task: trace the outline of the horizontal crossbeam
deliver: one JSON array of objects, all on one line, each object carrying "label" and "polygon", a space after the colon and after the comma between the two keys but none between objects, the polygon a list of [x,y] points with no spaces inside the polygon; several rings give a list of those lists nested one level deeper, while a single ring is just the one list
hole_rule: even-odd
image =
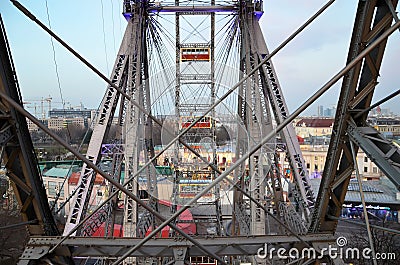
[{"label": "horizontal crossbeam", "polygon": [[234,12],[238,10],[238,6],[230,5],[232,6],[157,6],[159,7],[153,6],[149,7],[148,12],[153,13],[164,12],[179,13],[183,12],[187,13],[191,12],[195,13],[200,12],[210,12],[208,13],[217,12]]},{"label": "horizontal crossbeam", "polygon": [[[261,247],[263,250],[266,244],[270,245],[300,242],[298,238],[294,236],[278,235],[264,235],[266,236],[238,237],[222,237],[198,239],[199,243],[211,252],[219,256],[249,256],[256,255]],[[129,248],[138,244],[143,238],[115,238],[109,239],[105,238],[83,237],[76,237],[65,240],[55,251],[60,256],[70,246],[72,257],[77,257],[96,258],[107,257],[112,259],[120,257]],[[183,247],[187,248],[191,257],[205,255],[199,248],[189,241],[183,240],[177,240],[173,238],[160,238],[158,239],[152,239],[139,249],[131,254],[132,257],[173,257],[173,249],[177,247]],[[49,249],[56,245],[61,240],[57,237],[31,237],[25,250],[21,258],[23,260],[37,260],[41,258],[43,253],[47,253]],[[331,234],[308,234],[300,237],[306,242],[321,243],[327,243],[334,242],[336,238]]]}]

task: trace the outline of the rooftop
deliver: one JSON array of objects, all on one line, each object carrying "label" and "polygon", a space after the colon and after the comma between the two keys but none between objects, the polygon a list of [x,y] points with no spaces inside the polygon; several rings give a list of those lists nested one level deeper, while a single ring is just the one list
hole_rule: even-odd
[{"label": "rooftop", "polygon": [[67,176],[71,176],[71,174],[77,170],[78,170],[78,166],[72,166],[72,167],[68,165],[58,165],[60,166],[53,167],[43,173],[43,176],[48,177],[53,177],[64,178]]},{"label": "rooftop", "polygon": [[302,119],[296,123],[296,127],[332,127],[334,122],[334,119],[330,118],[304,118]]},{"label": "rooftop", "polygon": [[[396,199],[396,194],[398,191],[394,185],[387,179],[383,177],[379,180],[371,180],[362,182],[362,189],[364,193],[365,201],[368,204],[384,206],[390,205],[400,209],[400,200]],[[361,204],[361,198],[359,190],[359,185],[356,179],[351,179],[348,188],[345,199],[345,203],[354,203]],[[321,179],[310,179],[314,194],[318,194]]]}]

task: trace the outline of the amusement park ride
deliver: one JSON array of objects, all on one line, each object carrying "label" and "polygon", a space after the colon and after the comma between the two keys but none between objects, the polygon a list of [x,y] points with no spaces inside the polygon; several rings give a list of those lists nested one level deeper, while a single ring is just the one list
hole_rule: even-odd
[{"label": "amusement park ride", "polygon": [[[353,158],[360,147],[396,185],[400,188],[400,151],[366,123],[388,37],[400,27],[396,12],[397,0],[359,0],[346,66],[291,115],[288,110],[271,58],[335,1],[330,1],[271,54],[268,50],[258,21],[262,14],[262,1],[243,0],[239,1],[125,1],[123,14],[128,23],[110,78],[106,77],[38,20],[16,0],[11,2],[108,83],[94,126],[93,133],[85,156],[81,155],[22,108],[22,100],[3,24],[0,43],[1,69],[0,95],[2,160],[14,185],[14,190],[30,235],[30,239],[20,259],[20,264],[73,264],[79,262],[126,264],[303,264],[334,261],[323,255],[319,259],[279,260],[257,259],[258,250],[266,245],[304,248],[312,246],[318,249],[333,241],[346,191],[355,166]],[[63,233],[59,231],[52,215],[26,123],[25,116],[30,119],[84,162],[79,182],[71,200],[69,212]],[[318,194],[313,194],[302,155],[292,123],[293,119],[339,80],[343,79],[327,160]],[[87,209],[96,174],[100,174],[107,180],[109,197],[94,209]],[[217,144],[216,130],[221,124],[230,128],[230,158],[221,163],[221,144]],[[287,196],[283,191],[284,181],[289,181],[280,173],[278,157],[283,152],[290,164],[292,177]],[[104,143],[114,116],[118,118],[121,136],[112,143]],[[156,151],[153,139],[156,125],[162,128],[162,148]],[[98,167],[103,156],[112,157],[112,170],[106,173]],[[162,160],[172,173],[166,177],[159,173]],[[116,224],[122,226],[123,236],[114,234]],[[194,218],[195,212],[207,212],[199,219]],[[171,186],[167,197],[162,185]],[[122,209],[121,223],[116,222]],[[95,234],[101,226],[104,232]]]}]

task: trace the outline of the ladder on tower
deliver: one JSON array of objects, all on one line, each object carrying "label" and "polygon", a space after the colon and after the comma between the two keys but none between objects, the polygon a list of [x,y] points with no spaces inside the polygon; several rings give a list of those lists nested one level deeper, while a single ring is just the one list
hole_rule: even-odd
[{"label": "ladder on tower", "polygon": [[154,223],[154,216],[150,213],[146,211],[139,217],[137,225],[137,236],[140,237],[145,237],[146,234],[150,227],[152,227]]},{"label": "ladder on tower", "polygon": [[99,230],[100,227],[106,222],[109,217],[110,209],[112,209],[112,207],[111,202],[107,203],[102,207],[93,215],[85,223],[81,229],[80,235],[85,236],[92,236],[95,232]]}]

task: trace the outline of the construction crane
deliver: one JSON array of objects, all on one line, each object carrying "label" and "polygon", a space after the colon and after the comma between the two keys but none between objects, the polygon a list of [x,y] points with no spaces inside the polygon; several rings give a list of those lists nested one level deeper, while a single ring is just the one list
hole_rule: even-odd
[{"label": "construction crane", "polygon": [[38,114],[37,110],[38,106],[35,104],[37,103],[33,103],[33,105],[34,106],[28,106],[26,105],[31,105],[32,103],[32,102],[30,102],[24,101],[23,103],[24,107],[29,108],[33,108],[34,110],[34,116],[37,117],[39,116],[37,116]]},{"label": "construction crane", "polygon": [[[53,101],[52,97],[50,95],[49,97],[40,99],[41,100],[28,100],[23,102],[24,105],[29,105],[33,104],[33,106],[27,106],[27,108],[33,108],[34,110],[34,114],[37,118],[38,113],[38,109],[39,107],[36,103],[36,102],[40,102],[41,118],[42,120],[46,118],[46,113],[44,105],[47,101],[47,113],[49,113],[52,109],[52,103],[55,104],[61,104],[63,109],[65,106],[69,105],[69,108],[73,108],[71,107],[71,103],[67,101]],[[78,106],[76,107],[82,107],[80,106],[82,105]]]},{"label": "construction crane", "polygon": [[29,100],[23,102],[24,106],[26,104],[32,104],[33,102],[35,111],[35,116],[37,116],[37,109],[36,102],[40,102],[41,118],[44,119],[47,117],[44,105],[47,101],[48,105],[48,111],[52,110],[51,109],[51,106],[52,98],[49,94],[49,97],[45,98],[42,97],[40,100],[31,99],[27,99]]}]

